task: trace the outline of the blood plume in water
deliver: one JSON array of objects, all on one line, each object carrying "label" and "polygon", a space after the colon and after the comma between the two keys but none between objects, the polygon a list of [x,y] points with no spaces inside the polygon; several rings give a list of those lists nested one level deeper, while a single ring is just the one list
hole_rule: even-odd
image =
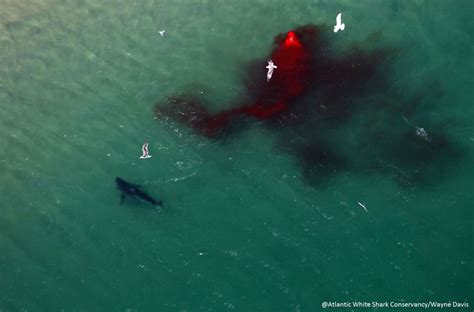
[{"label": "blood plume in water", "polygon": [[237,113],[243,113],[261,119],[265,119],[286,110],[291,101],[302,94],[308,88],[309,76],[310,58],[308,52],[298,39],[293,31],[289,31],[284,39],[272,53],[270,58],[278,67],[274,72],[272,78],[264,88],[263,92],[253,105],[234,110]]},{"label": "blood plume in water", "polygon": [[[260,120],[267,119],[287,110],[292,101],[304,93],[307,89],[311,80],[310,73],[310,54],[307,47],[300,40],[294,31],[288,31],[282,41],[282,36],[276,40],[277,44],[269,58],[279,67],[274,72],[270,81],[262,86],[253,102],[212,115],[197,100],[190,97],[182,97],[176,96],[168,98],[168,106],[158,106],[156,110],[157,115],[170,115],[175,118],[190,125],[200,134],[212,137],[227,129],[231,121],[241,118],[252,117]],[[260,77],[265,77],[265,73],[262,69]],[[261,65],[264,70],[266,62]]]},{"label": "blood plume in water", "polygon": [[[156,103],[155,112],[157,118],[170,118],[193,128],[197,133],[212,138],[220,137],[233,132],[245,126],[245,120],[262,120],[279,136],[278,147],[292,154],[298,159],[306,179],[315,185],[325,181],[328,175],[345,170],[350,170],[365,172],[374,168],[377,172],[384,173],[390,172],[404,180],[408,177],[418,175],[419,160],[440,142],[444,150],[435,150],[438,157],[432,156],[436,170],[444,165],[443,159],[452,159],[457,152],[442,136],[429,143],[412,136],[387,136],[391,131],[394,117],[387,117],[387,122],[377,124],[387,125],[386,129],[381,128],[368,144],[377,151],[372,154],[357,154],[352,160],[343,148],[346,144],[332,144],[336,137],[328,135],[334,132],[333,126],[349,119],[356,110],[355,104],[364,105],[372,98],[379,99],[365,112],[369,116],[392,116],[388,112],[400,110],[396,107],[406,107],[405,117],[409,117],[409,111],[415,112],[413,103],[399,104],[397,93],[390,95],[387,77],[387,60],[398,53],[399,49],[387,48],[367,48],[377,41],[378,33],[362,42],[357,42],[344,53],[335,53],[328,39],[335,38],[331,28],[323,25],[305,25],[275,36],[273,49],[267,57],[252,63],[244,77],[243,95],[233,102],[232,108],[213,114],[208,111],[199,98],[193,95],[175,95],[167,98],[164,103]],[[266,80],[266,65],[270,58],[277,67],[270,81]],[[386,167],[379,165],[385,161],[389,164],[399,164],[395,173],[390,166]],[[386,102],[398,103],[393,107],[381,105],[380,97]],[[380,144],[381,135],[391,143],[386,146]],[[372,155],[386,155],[382,161]],[[362,166],[359,159],[363,159],[367,162]],[[401,152],[393,151],[394,147],[399,147]],[[382,110],[385,114],[378,114],[376,110]],[[405,129],[411,133],[414,129]],[[370,138],[363,138],[363,143]],[[365,145],[360,150],[367,150]],[[353,148],[351,154],[358,150]]]}]

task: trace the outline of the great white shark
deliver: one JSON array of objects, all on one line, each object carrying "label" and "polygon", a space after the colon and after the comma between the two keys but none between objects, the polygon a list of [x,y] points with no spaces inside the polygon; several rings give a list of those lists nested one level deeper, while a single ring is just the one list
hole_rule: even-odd
[{"label": "great white shark", "polygon": [[157,201],[140,189],[141,186],[136,184],[130,183],[119,177],[116,177],[115,180],[117,187],[121,193],[121,205],[125,201],[126,197],[137,198],[152,204],[155,206],[162,206],[162,200]]}]

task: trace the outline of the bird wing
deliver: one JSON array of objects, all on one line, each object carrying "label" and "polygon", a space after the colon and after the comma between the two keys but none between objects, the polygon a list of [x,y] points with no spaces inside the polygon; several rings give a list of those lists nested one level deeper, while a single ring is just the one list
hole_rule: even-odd
[{"label": "bird wing", "polygon": [[336,21],[337,25],[341,25],[341,18],[342,14],[343,13],[339,12],[336,17]]}]

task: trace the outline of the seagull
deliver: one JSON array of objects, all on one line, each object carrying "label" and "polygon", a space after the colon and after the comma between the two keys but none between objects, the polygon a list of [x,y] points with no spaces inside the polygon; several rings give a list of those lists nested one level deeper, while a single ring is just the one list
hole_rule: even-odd
[{"label": "seagull", "polygon": [[339,12],[336,17],[336,25],[334,27],[334,31],[335,33],[340,30],[343,31],[345,28],[345,24],[341,22],[342,14],[343,13]]},{"label": "seagull", "polygon": [[159,33],[161,37],[164,37],[165,33],[165,30],[160,30]]},{"label": "seagull", "polygon": [[149,155],[148,146],[148,142],[145,142],[143,146],[142,147],[142,156],[140,156],[140,159],[146,159],[151,157],[153,156]]},{"label": "seagull", "polygon": [[273,74],[273,70],[279,67],[275,66],[272,60],[269,60],[268,63],[269,64],[265,67],[268,69],[267,74],[267,82],[269,82]]}]

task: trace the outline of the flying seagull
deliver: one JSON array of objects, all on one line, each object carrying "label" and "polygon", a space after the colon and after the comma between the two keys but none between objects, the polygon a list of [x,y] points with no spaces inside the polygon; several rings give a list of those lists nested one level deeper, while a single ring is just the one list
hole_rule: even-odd
[{"label": "flying seagull", "polygon": [[345,28],[345,24],[341,22],[342,17],[342,13],[340,12],[339,12],[336,17],[336,25],[334,27],[334,31],[335,33],[340,30],[343,31]]},{"label": "flying seagull", "polygon": [[140,159],[146,159],[151,157],[151,155],[149,155],[148,146],[148,142],[145,142],[143,146],[142,147],[142,156],[140,156]]},{"label": "flying seagull", "polygon": [[269,60],[268,63],[269,64],[265,67],[268,69],[267,74],[267,82],[269,82],[273,74],[274,69],[279,68],[275,65],[274,64],[272,60]]},{"label": "flying seagull", "polygon": [[165,30],[160,30],[159,33],[161,37],[164,37],[165,33]]}]

